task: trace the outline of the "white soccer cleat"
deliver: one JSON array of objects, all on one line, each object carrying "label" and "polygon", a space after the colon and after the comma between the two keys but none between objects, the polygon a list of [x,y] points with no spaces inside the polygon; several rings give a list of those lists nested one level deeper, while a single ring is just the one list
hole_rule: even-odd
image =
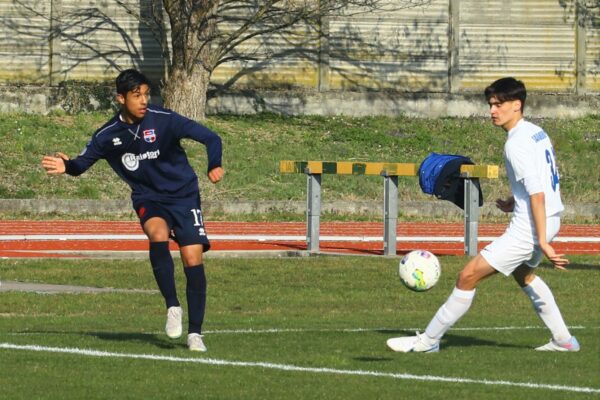
[{"label": "white soccer cleat", "polygon": [[187,341],[188,346],[189,350],[194,351],[205,352],[208,350],[207,349],[203,342],[202,338],[203,336],[197,333],[190,333],[192,334],[188,334]]},{"label": "white soccer cleat", "polygon": [[[392,338],[386,341],[387,346],[394,351],[399,352],[419,352],[430,353],[439,351],[439,341],[430,339],[425,337],[425,334],[420,335],[418,331],[415,336]],[[433,342],[433,344],[429,343]]]},{"label": "white soccer cleat", "polygon": [[181,337],[182,333],[182,316],[183,312],[181,307],[178,306],[168,307],[167,315],[167,319],[165,329],[167,336],[172,339],[176,339]]},{"label": "white soccer cleat", "polygon": [[550,340],[550,342],[542,346],[535,348],[536,351],[548,351],[571,352],[576,352],[580,350],[580,346],[576,338],[572,336],[567,343],[560,344],[553,339]]}]

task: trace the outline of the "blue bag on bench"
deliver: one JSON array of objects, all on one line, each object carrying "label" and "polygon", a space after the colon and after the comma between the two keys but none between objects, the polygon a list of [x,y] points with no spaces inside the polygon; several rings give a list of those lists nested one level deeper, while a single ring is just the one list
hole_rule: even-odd
[{"label": "blue bag on bench", "polygon": [[[435,195],[439,199],[447,200],[452,202],[462,209],[464,209],[464,178],[460,178],[460,169],[463,164],[474,164],[470,158],[461,155],[445,154],[440,154],[432,152],[424,159],[419,168],[419,183],[423,193]],[[479,179],[472,179],[479,192],[479,206],[483,206],[483,197],[479,181]]]}]

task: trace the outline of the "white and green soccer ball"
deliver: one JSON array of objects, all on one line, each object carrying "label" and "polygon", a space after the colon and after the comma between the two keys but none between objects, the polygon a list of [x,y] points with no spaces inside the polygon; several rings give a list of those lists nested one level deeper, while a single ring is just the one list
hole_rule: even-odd
[{"label": "white and green soccer ball", "polygon": [[441,267],[439,261],[435,255],[428,251],[424,250],[415,250],[406,254],[401,260],[399,264],[399,273],[400,279],[405,286],[411,290],[420,292],[431,289],[438,281],[441,274]]}]

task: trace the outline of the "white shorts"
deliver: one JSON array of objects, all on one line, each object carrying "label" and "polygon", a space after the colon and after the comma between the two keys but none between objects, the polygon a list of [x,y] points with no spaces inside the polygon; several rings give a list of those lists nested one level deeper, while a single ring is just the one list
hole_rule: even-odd
[{"label": "white shorts", "polygon": [[[480,253],[487,262],[496,270],[506,276],[512,274],[516,268],[523,264],[533,268],[537,267],[541,261],[543,254],[539,246],[529,241],[518,238],[509,228],[504,234],[485,247]],[[553,216],[546,219],[547,239],[549,243],[557,234],[560,228],[560,216]]]}]

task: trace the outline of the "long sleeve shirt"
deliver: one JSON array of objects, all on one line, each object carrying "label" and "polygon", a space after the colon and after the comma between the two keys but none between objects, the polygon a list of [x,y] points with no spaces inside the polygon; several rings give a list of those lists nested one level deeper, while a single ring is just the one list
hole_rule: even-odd
[{"label": "long sleeve shirt", "polygon": [[65,162],[67,174],[74,176],[80,175],[92,166],[98,159],[105,159],[111,167],[131,188],[133,201],[144,199],[161,200],[187,196],[198,192],[198,179],[189,162],[186,154],[180,143],[182,139],[187,138],[203,143],[206,147],[208,162],[208,171],[220,166],[222,161],[222,142],[218,135],[202,125],[170,110],[150,104],[143,119],[134,124],[129,124],[121,120],[120,115],[116,115],[93,134],[92,138],[78,157]]}]

